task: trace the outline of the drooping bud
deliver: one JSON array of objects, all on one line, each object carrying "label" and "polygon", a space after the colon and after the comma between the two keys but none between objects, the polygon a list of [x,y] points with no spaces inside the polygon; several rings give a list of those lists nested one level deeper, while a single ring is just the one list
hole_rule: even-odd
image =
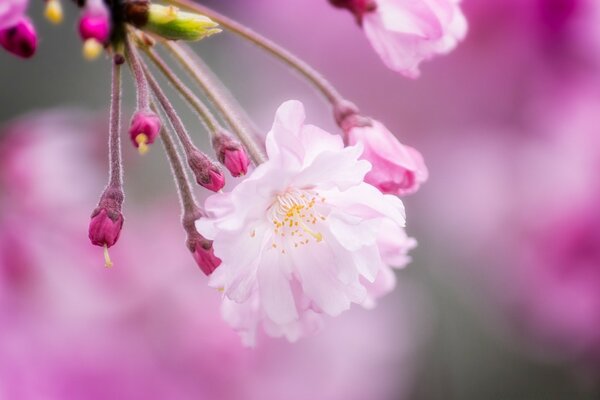
[{"label": "drooping bud", "polygon": [[213,242],[205,238],[198,233],[188,240],[188,247],[192,253],[194,259],[200,268],[207,276],[212,274],[217,268],[221,264],[221,260],[214,255]]},{"label": "drooping bud", "polygon": [[0,30],[0,45],[9,52],[21,58],[29,58],[34,55],[37,47],[37,35],[34,27],[30,20],[26,17],[24,17],[15,25],[6,29]]},{"label": "drooping bud", "polygon": [[103,47],[108,41],[110,37],[111,28],[110,23],[109,13],[103,1],[89,1],[83,14],[79,21],[79,32],[81,37],[84,41],[83,54],[86,59],[91,60],[95,59],[101,54]]},{"label": "drooping bud", "polygon": [[331,4],[335,7],[348,9],[355,16],[358,23],[361,24],[362,22],[363,16],[367,13],[375,11],[377,9],[377,5],[376,0],[329,0],[330,4]]},{"label": "drooping bud", "polygon": [[60,24],[63,19],[63,14],[62,5],[60,0],[46,0],[46,4],[44,14],[47,20],[54,24]]},{"label": "drooping bud", "polygon": [[184,213],[182,220],[183,226],[187,236],[186,244],[194,259],[199,267],[207,276],[214,272],[221,263],[221,260],[215,256],[212,241],[205,238],[196,230],[196,221],[205,216],[205,214],[197,207],[193,210],[189,210]]},{"label": "drooping bud", "polygon": [[79,31],[80,35],[83,40],[94,39],[101,43],[105,43],[109,39],[110,31],[110,23],[107,14],[102,14],[86,13],[81,18],[79,22]]},{"label": "drooping bud", "polygon": [[250,162],[249,158],[241,143],[236,140],[226,133],[221,132],[212,137],[212,144],[218,159],[229,171],[234,177],[244,176],[247,173]]},{"label": "drooping bud", "polygon": [[123,192],[119,189],[109,187],[103,193],[97,207],[92,214],[88,234],[91,243],[97,246],[104,247],[105,263],[107,267],[113,266],[108,254],[108,248],[112,247],[118,240],[124,220],[121,210],[124,197]]},{"label": "drooping bud", "polygon": [[97,208],[92,215],[89,227],[89,237],[93,245],[112,247],[117,241],[119,237],[124,219],[121,213],[112,211],[105,208]]},{"label": "drooping bud", "polygon": [[349,108],[344,113],[344,106],[340,108],[335,107],[337,121],[345,134],[346,144],[351,145],[356,145],[360,143],[363,147],[361,159],[369,161],[373,167],[365,177],[365,182],[374,186],[384,193],[402,196],[414,193],[419,189],[420,185],[428,179],[428,171],[421,154],[415,149],[402,143],[380,122],[363,116]]},{"label": "drooping bud", "polygon": [[151,111],[142,111],[144,110],[135,112],[132,118],[129,131],[130,137],[134,146],[138,148],[139,152],[143,155],[149,150],[148,146],[154,142],[159,134],[162,125],[158,115]]},{"label": "drooping bud", "polygon": [[147,22],[139,28],[154,33],[164,38],[171,40],[179,40],[196,41],[212,35],[221,32],[216,22],[203,15],[181,11],[173,6],[164,6],[155,4],[151,4],[148,9]]},{"label": "drooping bud", "polygon": [[188,163],[195,177],[198,184],[212,191],[217,192],[223,188],[225,184],[225,179],[221,170],[218,165],[214,162],[205,154],[195,149],[193,149],[188,157]]}]

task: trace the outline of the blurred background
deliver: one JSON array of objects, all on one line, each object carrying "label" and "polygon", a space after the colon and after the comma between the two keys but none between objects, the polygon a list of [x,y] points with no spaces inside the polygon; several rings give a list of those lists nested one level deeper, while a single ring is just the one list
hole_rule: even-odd
[{"label": "blurred background", "polygon": [[[381,120],[404,142],[421,150],[430,170],[430,179],[418,193],[406,199],[409,233],[420,241],[409,268],[398,272],[399,287],[371,312],[356,308],[339,318],[328,320],[322,333],[293,344],[261,337],[257,349],[244,349],[235,333],[220,320],[218,294],[211,291],[185,248],[176,195],[160,145],[143,158],[124,141],[126,185],[125,230],[112,252],[115,268],[104,270],[101,249],[88,245],[87,223],[106,179],[106,143],[110,71],[108,59],[85,63],[75,30],[76,10],[65,3],[66,22],[55,28],[44,21],[38,3],[29,8],[41,38],[36,58],[24,62],[0,52],[0,399],[122,398],[348,400],[427,399],[600,399],[600,4],[595,0],[463,0],[470,30],[466,40],[451,54],[424,64],[420,80],[407,80],[384,67],[349,14],[330,7],[326,0],[205,0],[209,4],[279,42],[314,65],[366,114]],[[336,132],[329,107],[304,82],[273,59],[226,32],[194,45],[199,54],[210,64],[262,130],[268,131],[277,105],[290,98],[304,101],[310,122]],[[130,77],[125,74],[125,115],[130,115],[135,99]],[[199,126],[195,117],[176,96],[172,96],[188,127]],[[209,149],[200,128],[194,136]]]}]

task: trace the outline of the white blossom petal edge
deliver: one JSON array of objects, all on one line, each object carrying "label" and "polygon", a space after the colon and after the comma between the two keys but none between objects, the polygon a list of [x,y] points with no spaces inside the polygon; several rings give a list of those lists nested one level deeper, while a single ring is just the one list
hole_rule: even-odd
[{"label": "white blossom petal edge", "polygon": [[223,262],[210,277],[209,285],[223,291],[223,315],[226,321],[239,332],[247,345],[254,345],[257,328],[261,326],[269,336],[285,336],[290,342],[320,329],[322,315],[337,316],[355,303],[368,307],[373,305],[375,298],[391,290],[396,280],[389,266],[401,267],[409,262],[408,251],[417,243],[406,235],[404,206],[398,197],[383,194],[363,180],[370,167],[370,163],[358,159],[363,149],[359,146],[344,147],[342,138],[305,123],[304,105],[297,101],[288,101],[278,108],[273,126],[266,139],[268,161],[260,165],[242,182],[230,192],[212,195],[206,202],[207,217],[197,220],[196,226],[200,234],[214,241],[214,252]]}]

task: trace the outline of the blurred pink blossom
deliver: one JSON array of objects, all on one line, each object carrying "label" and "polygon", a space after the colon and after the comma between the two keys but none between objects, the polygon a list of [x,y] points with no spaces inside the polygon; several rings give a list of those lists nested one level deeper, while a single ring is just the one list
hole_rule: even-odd
[{"label": "blurred pink blossom", "polygon": [[395,0],[376,0],[376,9],[372,12],[365,13],[363,20],[363,28],[373,47],[388,67],[412,78],[416,78],[420,75],[419,64],[437,55],[451,52],[467,33],[467,22],[459,6],[460,0],[417,1]]},{"label": "blurred pink blossom", "polygon": [[3,0],[0,4],[0,31],[7,28],[10,28],[17,24],[23,18],[28,5],[28,0]]}]

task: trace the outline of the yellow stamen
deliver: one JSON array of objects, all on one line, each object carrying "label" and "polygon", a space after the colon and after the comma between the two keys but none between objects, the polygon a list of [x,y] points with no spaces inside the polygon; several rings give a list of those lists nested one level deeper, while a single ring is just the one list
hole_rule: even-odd
[{"label": "yellow stamen", "polygon": [[44,14],[47,20],[54,24],[60,24],[63,19],[63,13],[62,6],[59,0],[47,0]]},{"label": "yellow stamen", "polygon": [[145,154],[149,151],[148,141],[148,137],[146,134],[140,133],[142,134],[138,134],[135,138],[135,140],[138,145],[138,150],[141,156]]},{"label": "yellow stamen", "polygon": [[85,40],[82,52],[84,58],[89,61],[92,61],[98,58],[102,52],[103,46],[98,40],[91,38],[86,40]]},{"label": "yellow stamen", "polygon": [[107,245],[104,246],[104,252],[105,266],[106,268],[110,268],[114,265],[113,264],[110,258]]}]

